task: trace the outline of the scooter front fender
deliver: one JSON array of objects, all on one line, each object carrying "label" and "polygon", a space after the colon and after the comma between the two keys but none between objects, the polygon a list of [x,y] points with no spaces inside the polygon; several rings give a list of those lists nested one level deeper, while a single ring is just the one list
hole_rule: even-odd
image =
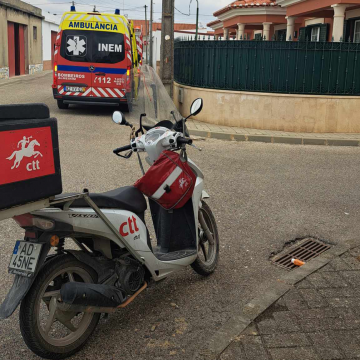
[{"label": "scooter front fender", "polygon": [[43,244],[38,264],[37,269],[33,277],[30,278],[18,275],[15,275],[14,281],[12,287],[0,307],[0,320],[4,320],[12,315],[31,287],[45,261],[47,256],[50,249],[50,245],[49,242],[44,243],[42,240],[39,244]]},{"label": "scooter front fender", "polygon": [[205,199],[210,198],[209,194],[204,190],[202,190],[202,199]]}]

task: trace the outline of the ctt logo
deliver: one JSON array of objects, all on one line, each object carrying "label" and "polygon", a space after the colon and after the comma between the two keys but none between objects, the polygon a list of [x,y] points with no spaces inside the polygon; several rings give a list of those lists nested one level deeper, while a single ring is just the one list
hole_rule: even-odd
[{"label": "ctt logo", "polygon": [[51,127],[40,127],[38,128],[33,128],[16,130],[0,131],[0,153],[4,155],[0,157],[0,185],[21,181],[44,176],[50,175],[55,173],[54,155],[53,149]]},{"label": "ctt logo", "polygon": [[[14,163],[10,170],[12,170],[19,167],[21,162],[24,157],[30,158],[34,157],[35,160],[38,156],[44,157],[40,152],[35,150],[35,146],[40,146],[40,143],[35,139],[31,141],[32,136],[28,137],[24,136],[23,139],[18,142],[17,147],[19,148],[21,145],[21,149],[13,152],[11,156],[6,159],[12,161],[10,160],[14,159]],[[40,170],[39,160],[35,161],[26,165],[26,171],[33,171]]]},{"label": "ctt logo", "polygon": [[127,222],[122,223],[120,226],[119,231],[121,235],[121,236],[125,237],[129,235],[130,234],[134,234],[134,233],[139,231],[139,229],[137,226],[136,219],[133,215],[132,217],[129,217]]}]

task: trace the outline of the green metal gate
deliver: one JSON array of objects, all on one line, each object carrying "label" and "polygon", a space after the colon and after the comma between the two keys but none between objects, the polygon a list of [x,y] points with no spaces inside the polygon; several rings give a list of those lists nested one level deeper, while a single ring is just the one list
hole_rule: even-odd
[{"label": "green metal gate", "polygon": [[175,81],[184,85],[206,88],[245,91],[305,94],[342,95],[360,95],[360,44],[340,42],[278,41],[180,41],[175,44]]}]

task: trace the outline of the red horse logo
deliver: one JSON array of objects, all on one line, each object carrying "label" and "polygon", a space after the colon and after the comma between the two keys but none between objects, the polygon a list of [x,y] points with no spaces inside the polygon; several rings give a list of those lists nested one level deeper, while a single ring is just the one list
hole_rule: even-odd
[{"label": "red horse logo", "polygon": [[[18,168],[23,158],[26,157],[30,158],[31,157],[37,158],[39,156],[43,157],[43,156],[39,151],[35,151],[34,148],[36,146],[40,146],[39,142],[35,139],[30,142],[30,137],[28,138],[24,137],[23,140],[19,141],[18,146],[19,147],[20,143],[22,147],[21,150],[15,151],[14,151],[11,156],[6,159],[8,160],[12,160],[15,156],[15,160],[13,165],[10,169]],[[25,145],[29,144],[27,147]]]}]

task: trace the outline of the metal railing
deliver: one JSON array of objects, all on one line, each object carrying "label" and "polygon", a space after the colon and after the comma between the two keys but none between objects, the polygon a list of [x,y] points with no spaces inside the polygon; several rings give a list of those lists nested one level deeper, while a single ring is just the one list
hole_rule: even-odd
[{"label": "metal railing", "polygon": [[215,89],[262,92],[332,95],[360,95],[360,43],[342,42],[278,41],[250,41],[246,40],[238,41],[205,41],[180,41],[175,44],[175,66],[174,73],[175,81],[181,84],[190,86]]}]

